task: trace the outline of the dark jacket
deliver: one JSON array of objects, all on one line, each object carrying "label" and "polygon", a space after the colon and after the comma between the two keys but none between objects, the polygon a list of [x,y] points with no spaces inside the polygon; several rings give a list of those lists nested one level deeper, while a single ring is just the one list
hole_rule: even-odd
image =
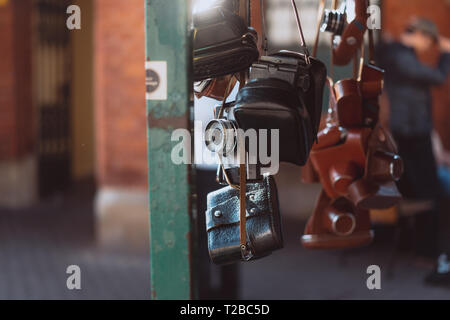
[{"label": "dark jacket", "polygon": [[385,78],[385,88],[388,95],[390,106],[390,125],[393,133],[405,136],[418,136],[430,134],[433,127],[431,109],[432,105],[431,98],[431,86],[442,84],[445,80],[450,69],[450,54],[446,53],[441,55],[437,68],[433,68],[423,65],[418,59],[413,49],[396,42],[392,43],[383,43],[378,46],[377,51],[377,58],[380,65],[386,71]]}]

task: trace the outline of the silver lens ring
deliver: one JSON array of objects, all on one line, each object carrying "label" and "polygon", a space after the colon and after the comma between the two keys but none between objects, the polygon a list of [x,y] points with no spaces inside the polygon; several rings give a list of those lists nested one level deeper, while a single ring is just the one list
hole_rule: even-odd
[{"label": "silver lens ring", "polygon": [[237,142],[236,139],[236,127],[233,121],[222,119],[214,119],[207,124],[205,131],[205,144],[209,151],[216,153],[220,153],[224,155],[230,154],[236,147]]}]

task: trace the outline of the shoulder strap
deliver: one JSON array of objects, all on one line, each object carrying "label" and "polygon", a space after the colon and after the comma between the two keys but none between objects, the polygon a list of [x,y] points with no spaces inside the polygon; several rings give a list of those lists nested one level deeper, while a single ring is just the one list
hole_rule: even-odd
[{"label": "shoulder strap", "polygon": [[265,21],[264,0],[250,0],[250,26],[255,29],[258,35],[258,47],[261,55],[267,54],[267,36],[265,26]]},{"label": "shoulder strap", "polygon": [[325,0],[321,0],[319,7],[317,19],[317,23],[316,30],[315,40],[313,48],[312,56],[315,57],[317,56],[317,53],[320,35],[321,22],[323,18],[325,11]]},{"label": "shoulder strap", "polygon": [[327,77],[326,83],[328,88],[329,88],[329,101],[328,112],[327,116],[326,123],[332,125],[337,125],[339,121],[338,119],[337,108],[337,101],[336,94],[334,88],[334,83],[332,79],[333,78]]}]

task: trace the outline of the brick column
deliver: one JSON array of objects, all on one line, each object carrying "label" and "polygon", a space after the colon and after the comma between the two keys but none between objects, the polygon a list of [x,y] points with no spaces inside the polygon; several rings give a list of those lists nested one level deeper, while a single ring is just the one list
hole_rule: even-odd
[{"label": "brick column", "polygon": [[36,199],[36,161],[34,155],[34,135],[33,120],[34,112],[31,95],[32,90],[31,77],[31,30],[31,0],[23,0],[21,1],[1,1],[0,6],[0,46],[1,50],[0,69],[0,190],[0,206],[17,207],[31,204]]},{"label": "brick column", "polygon": [[95,15],[94,19],[95,33],[94,40],[95,62],[95,117],[98,193],[96,203],[100,241],[106,244],[123,243],[142,248],[148,248],[147,167],[145,85],[145,55],[144,0],[95,0]]}]

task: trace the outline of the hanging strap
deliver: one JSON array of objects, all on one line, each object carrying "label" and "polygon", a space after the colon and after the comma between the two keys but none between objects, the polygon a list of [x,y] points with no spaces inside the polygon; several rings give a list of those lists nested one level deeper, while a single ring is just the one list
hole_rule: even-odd
[{"label": "hanging strap", "polygon": [[[238,135],[237,139],[238,143],[239,170],[240,176],[240,182],[238,186],[232,183],[226,171],[223,163],[221,154],[217,153],[219,164],[224,176],[225,180],[229,186],[239,191],[240,205],[240,246],[242,259],[247,261],[252,258],[253,254],[247,245],[246,211],[246,158],[244,137]],[[227,87],[225,95],[218,113],[217,118],[221,118],[223,115],[224,109],[226,102],[226,98],[232,90],[233,77],[231,77]],[[241,73],[240,77],[242,87],[245,80],[245,75]]]},{"label": "hanging strap", "polygon": [[[224,96],[223,100],[218,113],[216,119],[221,119],[223,115],[224,109],[228,95],[231,93],[232,88],[233,80],[236,76],[237,75],[233,75],[230,79],[227,86]],[[225,180],[229,186],[235,189],[239,190],[239,186],[232,183],[226,171],[223,162],[221,153],[217,153],[218,161],[219,161],[219,165],[223,173]]]},{"label": "hanging strap", "polygon": [[332,78],[327,76],[326,83],[329,89],[329,98],[328,113],[326,121],[326,123],[332,126],[334,126],[338,125],[337,104],[336,94],[334,88],[334,83]]},{"label": "hanging strap", "polygon": [[321,0],[319,7],[317,19],[317,23],[315,39],[312,56],[315,57],[317,57],[317,53],[320,35],[321,31],[320,33],[321,24],[325,11],[325,0]]},{"label": "hanging strap", "polygon": [[240,0],[239,3],[239,16],[245,21],[246,25],[249,25],[249,0]]},{"label": "hanging strap", "polygon": [[374,65],[375,63],[375,53],[374,36],[373,31],[372,29],[368,29],[369,47],[369,63]]},{"label": "hanging strap", "polygon": [[296,3],[295,4],[295,0],[291,0],[291,2],[295,16],[298,29],[300,38],[300,43],[303,49],[305,56],[305,60],[307,64],[310,64],[310,56],[308,48],[306,44],[303,32],[299,15]]},{"label": "hanging strap", "polygon": [[[334,75],[334,54],[333,50],[334,42],[334,34],[331,35],[330,50],[330,66],[329,71],[330,77],[333,81]],[[331,6],[332,10],[336,10],[338,5],[337,0],[332,0]]]},{"label": "hanging strap", "polygon": [[264,0],[250,0],[250,26],[255,29],[258,35],[258,48],[260,52],[260,55],[267,55],[268,45],[267,36],[266,32],[265,17]]},{"label": "hanging strap", "polygon": [[360,59],[358,73],[357,77],[357,81],[359,82],[361,81],[362,73],[365,61],[365,45],[364,41],[362,41],[360,51]]},{"label": "hanging strap", "polygon": [[240,165],[240,196],[240,241],[241,255],[244,260],[249,260],[251,257],[251,253],[247,245],[247,240],[246,217],[246,165],[244,159],[244,163]]}]

